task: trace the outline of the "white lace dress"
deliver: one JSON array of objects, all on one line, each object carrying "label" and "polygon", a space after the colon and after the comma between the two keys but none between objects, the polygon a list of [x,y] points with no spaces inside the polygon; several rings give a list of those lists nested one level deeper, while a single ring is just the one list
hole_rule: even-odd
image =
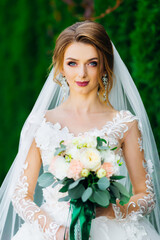
[{"label": "white lace dress", "polygon": [[[131,180],[135,186],[132,187],[137,188],[139,181],[143,181],[140,176],[143,173],[140,171],[145,171],[145,178],[146,192],[135,194],[129,204],[124,218],[120,208],[115,205],[112,205],[115,215],[115,219],[110,219],[104,216],[98,217],[92,220],[91,229],[91,240],[158,240],[160,237],[150,223],[144,216],[151,212],[155,205],[152,183],[150,176],[151,169],[144,165],[144,152],[142,146],[141,125],[136,116],[133,115],[128,111],[121,110],[111,121],[106,122],[102,129],[98,130],[97,128],[92,129],[84,133],[85,135],[100,136],[107,139],[111,146],[118,146],[117,150],[125,160]],[[66,195],[66,193],[61,193],[58,191],[60,187],[58,184],[55,188],[49,187],[43,189],[44,202],[40,207],[35,204],[33,200],[33,191],[31,191],[30,186],[34,178],[30,178],[27,173],[30,163],[26,161],[24,168],[18,181],[12,198],[13,205],[16,211],[25,222],[21,227],[12,240],[56,240],[56,233],[60,225],[69,226],[70,219],[67,221],[69,209],[69,203],[65,202],[58,202],[58,199]],[[70,133],[67,127],[62,128],[60,123],[48,123],[45,117],[36,131],[35,138],[36,145],[40,150],[43,167],[49,164],[53,155],[55,148],[58,147],[61,140],[66,140],[75,137],[73,133]],[[134,161],[134,167],[138,170],[135,172],[130,170]]]}]

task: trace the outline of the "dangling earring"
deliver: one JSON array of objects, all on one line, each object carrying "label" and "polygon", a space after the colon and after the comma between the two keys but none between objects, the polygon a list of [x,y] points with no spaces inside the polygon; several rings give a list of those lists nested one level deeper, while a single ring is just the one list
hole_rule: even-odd
[{"label": "dangling earring", "polygon": [[105,91],[103,95],[103,100],[106,101],[107,97],[107,90],[108,78],[106,73],[103,77],[102,75],[102,79],[105,89]]},{"label": "dangling earring", "polygon": [[67,86],[68,88],[67,82],[67,78],[66,80],[65,76],[61,75],[63,74],[61,72],[56,78],[61,84],[61,88],[62,88],[64,99],[65,99],[67,91]]}]

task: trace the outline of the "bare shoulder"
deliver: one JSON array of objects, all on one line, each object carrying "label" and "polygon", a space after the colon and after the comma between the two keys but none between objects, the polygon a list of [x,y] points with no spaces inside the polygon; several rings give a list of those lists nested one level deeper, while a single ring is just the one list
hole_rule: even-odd
[{"label": "bare shoulder", "polygon": [[61,106],[57,106],[56,108],[52,109],[46,111],[45,116],[46,120],[52,122],[53,123],[59,121],[59,119],[63,116],[63,112]]}]

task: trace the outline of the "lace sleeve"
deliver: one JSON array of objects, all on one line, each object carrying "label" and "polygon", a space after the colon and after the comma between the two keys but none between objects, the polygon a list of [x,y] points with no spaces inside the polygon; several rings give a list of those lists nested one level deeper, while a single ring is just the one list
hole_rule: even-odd
[{"label": "lace sleeve", "polygon": [[129,174],[132,186],[133,195],[130,200],[128,204],[122,206],[118,204],[113,206],[114,211],[117,218],[123,218],[133,216],[143,216],[148,214],[152,211],[155,206],[155,202],[154,191],[151,177],[150,172],[152,171],[148,167],[145,159],[144,158],[144,150],[142,145],[142,141],[143,141],[138,120],[134,120],[123,140],[122,146],[123,154]]},{"label": "lace sleeve", "polygon": [[39,172],[41,165],[41,161],[40,152],[38,148],[36,147],[36,143],[34,139],[33,141],[28,154],[23,168],[20,176],[17,182],[12,198],[12,203],[16,211],[22,219],[26,222],[39,229],[44,239],[51,240],[56,240],[56,233],[59,227],[42,209],[35,204],[33,200],[34,190],[36,185]]}]

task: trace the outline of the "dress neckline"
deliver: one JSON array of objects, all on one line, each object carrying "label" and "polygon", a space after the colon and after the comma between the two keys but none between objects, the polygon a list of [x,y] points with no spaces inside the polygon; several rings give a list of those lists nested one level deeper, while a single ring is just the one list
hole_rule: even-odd
[{"label": "dress neckline", "polygon": [[45,124],[46,124],[55,129],[56,128],[58,128],[60,130],[66,130],[68,134],[72,136],[73,137],[78,137],[83,135],[88,134],[91,132],[103,132],[106,127],[109,126],[113,125],[118,117],[120,117],[120,114],[125,110],[121,110],[116,113],[116,115],[111,119],[113,120],[106,121],[106,122],[100,129],[96,127],[94,127],[84,132],[80,132],[77,134],[74,133],[70,131],[68,127],[66,126],[64,126],[63,129],[61,123],[57,121],[58,122],[52,123],[54,122],[47,121],[46,116],[45,118],[45,114],[44,113],[43,117]]}]

